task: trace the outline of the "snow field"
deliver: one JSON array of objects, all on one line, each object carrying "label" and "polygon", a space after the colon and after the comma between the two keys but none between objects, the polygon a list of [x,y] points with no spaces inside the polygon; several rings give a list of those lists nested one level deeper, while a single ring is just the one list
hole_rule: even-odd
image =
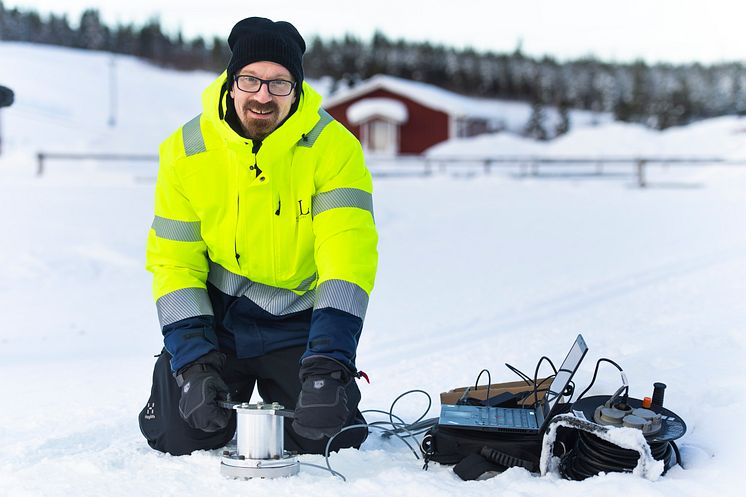
[{"label": "snow field", "polygon": [[[40,147],[62,147],[147,152],[176,127],[198,112],[197,93],[210,77],[161,71],[134,61],[125,62],[132,105],[121,107],[121,127],[108,129],[95,84],[88,93],[77,90],[106,64],[106,56],[0,43],[0,81],[11,86],[25,85],[39,59],[59,73],[81,78],[63,94],[18,92],[18,105],[2,114],[7,148],[0,160],[0,212],[4,212],[0,262],[0,392],[0,496],[226,495],[267,493],[336,496],[552,495],[602,497],[625,490],[628,495],[669,496],[735,495],[742,479],[744,431],[732,428],[732,416],[745,410],[741,369],[746,349],[746,237],[745,168],[712,166],[651,169],[651,188],[636,189],[633,178],[518,177],[505,173],[460,175],[449,172],[426,178],[376,178],[374,199],[379,236],[380,268],[358,354],[358,366],[370,375],[372,384],[361,383],[363,409],[387,409],[400,392],[422,388],[434,398],[429,416],[437,415],[439,391],[473,383],[481,368],[490,368],[493,381],[513,380],[505,361],[530,374],[541,354],[559,363],[579,331],[591,348],[575,380],[581,390],[589,383],[597,358],[610,357],[625,368],[633,397],[650,396],[653,381],[667,382],[665,405],[685,419],[689,430],[679,444],[686,464],[654,482],[614,473],[575,483],[514,468],[486,482],[462,482],[447,468],[433,463],[427,473],[404,445],[372,435],[361,450],[332,455],[332,466],[348,478],[347,484],[319,470],[303,467],[298,477],[279,480],[231,481],[219,476],[219,450],[175,458],[152,451],[139,433],[136,417],[148,397],[153,361],[162,343],[144,261],[145,240],[152,217],[153,182],[134,180],[125,168],[113,170],[99,165],[56,165],[42,178],[33,178],[34,154]],[[731,154],[744,149],[736,118],[724,118],[669,132],[694,152],[711,153],[711,143]],[[620,381],[616,370],[604,364],[589,395],[613,393]],[[423,396],[413,395],[398,402],[395,413],[410,421],[420,416],[427,405]],[[616,125],[577,139],[576,146],[592,148],[618,140]],[[302,456],[304,462],[323,464],[321,456]],[[660,140],[641,132],[637,140]]]}]

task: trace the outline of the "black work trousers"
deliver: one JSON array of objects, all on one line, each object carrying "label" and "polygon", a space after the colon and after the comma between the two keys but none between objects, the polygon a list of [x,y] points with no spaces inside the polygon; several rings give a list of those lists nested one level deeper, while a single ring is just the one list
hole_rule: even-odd
[{"label": "black work trousers", "polygon": [[[171,372],[170,365],[171,356],[164,350],[155,363],[150,399],[139,415],[140,428],[148,443],[154,449],[174,455],[185,455],[197,450],[222,448],[233,438],[236,428],[236,416],[234,411],[227,428],[214,432],[206,432],[192,428],[181,418],[178,407],[181,392]],[[306,347],[293,347],[272,352],[258,358],[240,359],[228,356],[221,376],[231,391],[231,400],[238,402],[249,402],[255,386],[264,402],[277,402],[289,409],[294,409],[301,386],[299,376],[300,358]],[[323,454],[328,441],[326,437],[321,440],[312,440],[299,436],[292,428],[292,419],[285,418],[284,442],[286,450],[301,453]],[[346,430],[332,441],[331,451],[349,447],[359,448],[367,436],[367,428]],[[358,409],[360,392],[354,380],[347,386],[348,407],[350,414],[345,426],[366,422]]]}]

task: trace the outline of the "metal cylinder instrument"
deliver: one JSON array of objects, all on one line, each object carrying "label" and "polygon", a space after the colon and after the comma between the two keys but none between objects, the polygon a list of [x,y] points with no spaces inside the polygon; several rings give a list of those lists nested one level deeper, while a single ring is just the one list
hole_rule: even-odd
[{"label": "metal cylinder instrument", "polygon": [[221,475],[233,478],[274,478],[296,475],[299,470],[299,462],[296,454],[292,454],[284,450],[284,426],[283,417],[292,417],[293,413],[277,403],[268,404],[262,403],[253,404],[245,403],[226,403],[222,406],[236,410],[237,421],[236,438],[236,448],[225,450],[221,460]]}]

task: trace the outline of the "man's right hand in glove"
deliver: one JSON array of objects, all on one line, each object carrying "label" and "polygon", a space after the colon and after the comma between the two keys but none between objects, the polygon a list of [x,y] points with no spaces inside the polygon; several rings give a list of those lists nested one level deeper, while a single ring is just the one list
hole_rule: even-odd
[{"label": "man's right hand in glove", "polygon": [[303,437],[314,440],[320,440],[325,437],[332,437],[342,429],[349,415],[347,404],[346,386],[353,380],[348,369],[336,361],[321,357],[313,357],[303,361],[300,371],[300,378],[302,385],[301,391],[297,401],[294,419],[292,425],[295,432]]},{"label": "man's right hand in glove", "polygon": [[227,400],[229,390],[220,376],[225,358],[223,354],[216,351],[212,351],[186,366],[176,374],[176,380],[181,390],[181,395],[179,403],[179,411],[181,416],[191,428],[209,432],[214,432],[225,428],[230,421],[231,411],[218,406],[218,400]]}]

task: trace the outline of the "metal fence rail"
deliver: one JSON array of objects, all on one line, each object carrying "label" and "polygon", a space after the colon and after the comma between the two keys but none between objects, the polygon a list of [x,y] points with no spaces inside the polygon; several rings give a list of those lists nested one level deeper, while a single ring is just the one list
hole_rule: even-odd
[{"label": "metal fence rail", "polygon": [[[720,157],[675,157],[637,156],[623,157],[616,156],[598,157],[549,157],[533,156],[431,157],[420,155],[401,155],[397,156],[373,156],[366,159],[374,174],[381,176],[431,175],[436,172],[454,168],[463,170],[468,166],[477,166],[487,175],[495,168],[518,167],[527,174],[536,176],[540,174],[540,170],[555,166],[581,166],[593,171],[589,174],[602,174],[604,166],[610,165],[632,166],[631,174],[636,176],[637,185],[642,188],[647,187],[646,169],[650,164],[663,165],[723,165],[746,166],[746,160],[733,160]],[[44,175],[46,161],[51,160],[139,161],[158,163],[159,156],[152,154],[82,153],[52,152],[37,152],[37,176]]]},{"label": "metal fence rail", "polygon": [[554,166],[580,166],[594,169],[592,174],[602,174],[605,165],[628,165],[632,167],[631,173],[635,175],[638,186],[642,188],[647,187],[646,168],[650,165],[716,165],[746,166],[746,160],[733,160],[720,157],[674,157],[638,156],[622,157],[618,156],[598,157],[556,157],[524,156],[444,157],[430,157],[415,155],[391,157],[371,157],[368,162],[374,168],[378,168],[382,175],[396,174],[397,166],[386,170],[384,164],[396,165],[412,173],[416,167],[426,176],[438,171],[443,172],[450,168],[462,168],[466,165],[478,165],[485,174],[489,174],[494,168],[517,167],[529,174],[539,176],[540,170]]}]

